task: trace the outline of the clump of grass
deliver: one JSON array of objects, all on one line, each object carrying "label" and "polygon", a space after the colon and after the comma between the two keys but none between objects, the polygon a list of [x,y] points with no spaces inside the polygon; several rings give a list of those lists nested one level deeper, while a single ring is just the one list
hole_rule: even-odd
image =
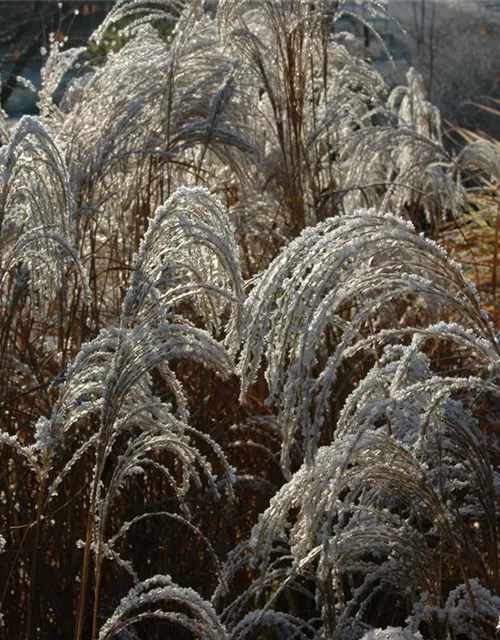
[{"label": "clump of grass", "polygon": [[[471,207],[496,197],[489,185],[467,183],[474,168],[491,173],[498,163],[495,143],[472,140],[455,158],[444,149],[438,112],[427,102],[419,75],[410,70],[407,85],[390,94],[377,70],[356,55],[348,37],[334,33],[346,3],[221,0],[212,19],[199,1],[119,0],[93,37],[96,46],[112,27],[120,46],[107,50],[98,65],[85,64],[80,52],[53,47],[46,64],[38,118],[24,118],[12,132],[0,128],[0,325],[1,393],[0,579],[3,619],[10,638],[208,637],[237,639],[254,637],[347,638],[490,638],[498,622],[498,450],[487,423],[497,420],[499,348],[495,330],[471,281],[438,244],[418,233],[424,229],[436,237],[444,219],[465,226]],[[51,98],[64,72],[84,64],[59,107]]]}]

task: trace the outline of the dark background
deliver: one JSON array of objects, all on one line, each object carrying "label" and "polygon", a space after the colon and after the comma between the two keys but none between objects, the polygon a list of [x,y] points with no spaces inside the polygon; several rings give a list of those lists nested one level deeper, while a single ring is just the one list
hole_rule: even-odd
[{"label": "dark background", "polygon": [[40,82],[40,68],[43,62],[42,48],[48,49],[50,33],[54,34],[55,39],[61,41],[67,37],[66,46],[85,44],[93,30],[98,26],[114,3],[108,0],[92,1],[83,0],[58,2],[57,0],[12,0],[0,2],[0,70],[2,81],[0,95],[0,105],[11,117],[19,117],[24,113],[36,113],[36,94],[20,85],[18,80],[19,76],[25,77],[37,86]]}]

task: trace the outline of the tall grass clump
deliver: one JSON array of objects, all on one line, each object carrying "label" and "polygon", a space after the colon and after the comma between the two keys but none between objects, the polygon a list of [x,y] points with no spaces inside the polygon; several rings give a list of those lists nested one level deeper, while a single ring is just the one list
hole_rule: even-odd
[{"label": "tall grass clump", "polygon": [[[8,638],[281,638],[474,640],[494,637],[500,617],[498,475],[499,341],[473,282],[440,244],[443,226],[462,226],[493,193],[500,173],[496,142],[472,139],[455,155],[443,143],[439,112],[427,101],[420,76],[410,69],[407,86],[390,91],[350,35],[337,30],[345,1],[221,0],[212,16],[199,0],[119,0],[91,39],[104,53],[92,59],[96,46],[65,50],[53,41],[43,68],[38,117],[25,117],[11,130],[0,120],[0,456],[0,571],[2,630]],[[53,97],[68,71],[73,77],[59,103]],[[372,12],[386,11],[375,1],[366,3]]]}]

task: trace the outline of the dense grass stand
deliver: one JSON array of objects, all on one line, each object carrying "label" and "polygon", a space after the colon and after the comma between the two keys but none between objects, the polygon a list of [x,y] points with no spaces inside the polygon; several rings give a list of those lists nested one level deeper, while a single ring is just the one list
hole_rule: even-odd
[{"label": "dense grass stand", "polygon": [[[357,40],[335,27],[347,8],[342,0],[221,0],[213,17],[199,0],[118,0],[87,48],[65,50],[54,38],[44,66],[38,117],[25,117],[11,130],[0,116],[0,538],[1,636],[11,639],[211,638],[492,640],[499,620],[498,534],[500,365],[495,292],[486,277],[475,278],[491,315],[487,313],[470,278],[479,273],[475,259],[467,273],[444,251],[443,243],[464,258],[471,225],[498,219],[500,162],[497,143],[475,137],[452,155],[443,144],[439,112],[427,101],[420,76],[410,69],[406,85],[390,92]],[[52,97],[67,71],[77,72],[58,105]],[[494,231],[491,264],[496,284],[498,234]],[[378,2],[365,2],[368,10],[385,12]]]}]

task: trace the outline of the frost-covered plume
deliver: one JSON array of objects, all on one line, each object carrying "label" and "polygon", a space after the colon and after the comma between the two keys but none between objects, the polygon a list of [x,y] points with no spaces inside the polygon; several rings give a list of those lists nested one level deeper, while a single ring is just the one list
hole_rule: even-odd
[{"label": "frost-covered plume", "polygon": [[[47,127],[52,128],[55,135],[64,119],[64,114],[54,100],[54,95],[68,70],[75,67],[80,56],[86,51],[86,47],[74,47],[67,50],[61,50],[62,43],[52,38],[48,55],[41,69],[41,87],[39,93],[39,101],[38,105],[41,117],[45,123]],[[62,103],[68,106],[68,99]]]},{"label": "frost-covered plume", "polygon": [[74,264],[80,277],[85,281],[81,263],[72,244],[72,217],[74,208],[66,169],[58,149],[49,135],[37,119],[25,115],[14,130],[9,143],[0,149],[0,236],[2,259],[0,274],[0,284],[4,289],[6,279],[15,267],[19,273],[18,282],[21,287],[23,269],[27,270],[34,289],[39,289],[48,295],[54,295],[63,282],[69,261]]},{"label": "frost-covered plume", "polygon": [[[122,326],[101,331],[95,339],[84,346],[69,369],[50,419],[43,418],[39,425],[37,446],[54,456],[59,447],[77,428],[90,427],[90,438],[72,456],[50,485],[49,496],[55,495],[63,478],[91,446],[95,451],[96,461],[92,476],[89,525],[87,535],[78,626],[81,630],[90,555],[94,552],[96,594],[94,630],[96,625],[103,560],[110,557],[137,581],[137,575],[131,564],[122,558],[115,547],[125,533],[143,518],[123,523],[118,531],[111,529],[110,518],[115,502],[131,476],[152,473],[165,476],[177,497],[183,515],[173,515],[189,527],[189,510],[182,499],[193,483],[200,487],[208,485],[218,495],[210,464],[195,446],[201,441],[216,459],[230,495],[233,473],[218,445],[208,436],[189,426],[188,401],[181,384],[169,364],[184,360],[212,369],[224,379],[233,373],[232,360],[225,348],[206,331],[198,328],[181,315],[180,310],[189,301],[194,301],[194,312],[201,314],[207,326],[218,332],[226,330],[219,317],[229,304],[226,337],[233,349],[237,348],[241,321],[242,283],[236,246],[226,210],[204,190],[197,188],[177,191],[152,220],[137,257],[130,288],[123,303]],[[160,452],[177,460],[174,467],[155,459]],[[162,400],[155,392],[160,387]]]},{"label": "frost-covered plume", "polygon": [[187,4],[186,0],[118,0],[114,5],[98,28],[93,34],[92,39],[98,42],[102,40],[108,31],[114,27],[122,20],[126,19],[126,32],[130,33],[134,33],[141,24],[148,23],[156,19],[166,19],[177,20]]},{"label": "frost-covered plume", "polygon": [[[83,347],[67,373],[67,379],[61,389],[59,399],[49,420],[43,418],[38,433],[37,447],[57,454],[58,448],[84,421],[94,417],[101,423],[96,436],[91,434],[89,445],[98,448],[94,483],[99,494],[103,488],[100,483],[102,472],[117,440],[123,445],[123,438],[136,434],[113,472],[112,490],[108,486],[105,498],[96,505],[99,512],[106,513],[128,473],[137,473],[143,463],[148,465],[147,454],[153,450],[174,448],[186,464],[183,483],[187,483],[196,459],[207,472],[209,468],[189,442],[187,420],[187,402],[180,384],[166,365],[171,360],[185,357],[212,367],[223,376],[231,375],[231,362],[223,348],[212,340],[206,332],[196,328],[164,322],[154,326],[141,326],[130,329],[103,330],[97,338]],[[149,374],[155,367],[159,368],[171,398],[178,410],[173,410],[171,404],[162,401],[153,394],[152,381]],[[61,473],[66,474],[88,447],[86,445],[75,453]],[[62,479],[59,475],[50,493],[55,490]]]},{"label": "frost-covered plume", "polygon": [[[228,627],[245,618],[258,592],[274,594],[262,611],[263,617],[283,593],[291,598],[301,584],[315,582],[311,595],[320,604],[326,637],[359,637],[378,623],[377,612],[389,600],[396,619],[408,628],[389,632],[395,637],[416,637],[422,621],[436,638],[451,629],[485,627],[485,639],[495,628],[497,609],[499,512],[496,497],[499,478],[490,446],[480,429],[481,403],[498,402],[499,350],[494,332],[479,304],[474,288],[438,246],[418,235],[402,219],[370,210],[317,225],[292,242],[261,276],[246,301],[246,335],[240,363],[244,393],[256,379],[262,365],[269,389],[269,404],[276,404],[284,435],[283,461],[288,464],[286,447],[296,439],[304,449],[305,463],[277,493],[254,529],[250,543],[230,558],[226,570],[229,582],[246,561],[262,574],[223,612]],[[452,345],[465,374],[439,358]],[[357,380],[344,400],[346,371]],[[315,449],[320,438],[333,440],[329,446]],[[335,394],[339,392],[342,409],[336,409]],[[384,637],[381,629],[366,637]],[[257,629],[258,611],[250,618]],[[289,547],[290,556],[277,551]]]},{"label": "frost-covered plume", "polygon": [[[70,346],[62,342],[64,321],[62,310],[81,308],[88,295],[87,280],[80,257],[73,244],[73,220],[74,206],[66,168],[56,144],[43,126],[36,118],[24,116],[13,130],[8,144],[0,148],[0,296],[2,311],[1,331],[5,339],[17,314],[24,305],[23,313],[39,319],[42,328],[52,305],[57,304],[59,311],[58,356]],[[38,339],[34,326],[30,339],[34,343]],[[3,342],[4,357],[7,342]],[[43,335],[44,328],[38,332]]]},{"label": "frost-covered plume", "polygon": [[404,215],[420,226],[427,224],[435,228],[451,217],[460,215],[467,207],[467,192],[464,183],[470,169],[479,170],[498,179],[498,154],[493,144],[484,142],[468,144],[455,159],[447,150],[443,144],[440,112],[427,99],[422,78],[413,68],[407,72],[407,85],[398,87],[391,92],[377,125],[363,126],[346,139],[341,153],[342,179],[346,189],[345,205],[348,210],[358,206],[375,206]]},{"label": "frost-covered plume", "polygon": [[458,155],[456,161],[457,170],[467,170],[481,173],[485,180],[493,185],[498,185],[500,182],[500,149],[498,144],[485,139],[477,138],[464,147]]},{"label": "frost-covered plume", "polygon": [[[116,52],[111,48],[100,66],[83,65],[76,79],[68,88],[59,113],[57,140],[64,152],[78,206],[77,211],[78,244],[83,255],[92,255],[91,276],[96,291],[93,303],[94,329],[98,331],[97,315],[116,318],[121,300],[115,294],[124,287],[142,236],[154,211],[180,186],[201,184],[224,191],[225,185],[235,179],[238,185],[244,180],[251,157],[251,146],[246,140],[239,114],[244,107],[234,98],[239,64],[224,53],[217,43],[214,23],[203,9],[203,1],[187,3],[171,3],[121,2],[116,4],[106,20],[106,30],[121,43]],[[104,31],[98,30],[92,38],[100,44]],[[121,268],[109,270],[110,261]],[[128,25],[122,34],[123,18]]]},{"label": "frost-covered plume", "polygon": [[[265,358],[264,370],[269,390],[268,403],[277,406],[284,434],[283,461],[287,465],[288,451],[294,438],[298,437],[308,461],[312,461],[325,419],[335,404],[335,383],[343,366],[365,367],[378,358],[379,346],[387,337],[381,330],[393,327],[395,339],[403,328],[410,333],[452,313],[466,326],[477,332],[468,348],[475,349],[474,340],[485,340],[480,348],[488,353],[482,364],[489,367],[498,353],[493,331],[481,310],[473,286],[465,280],[459,267],[451,262],[437,245],[416,234],[409,224],[394,216],[369,210],[361,210],[351,215],[329,220],[305,231],[283,251],[259,278],[245,303],[245,340],[239,363],[243,395],[255,381]],[[331,439],[334,428],[334,413],[326,424],[326,433]],[[459,335],[461,330],[443,329],[446,340]],[[341,379],[337,388],[341,400],[346,386]],[[437,328],[429,333],[439,339]]]},{"label": "frost-covered plume", "polygon": [[366,62],[352,54],[334,33],[335,22],[343,15],[344,3],[326,1],[314,3],[264,1],[258,4],[236,0],[224,0],[218,3],[217,18],[219,36],[231,53],[242,61],[240,86],[247,108],[246,126],[260,152],[259,162],[261,189],[275,199],[275,224],[287,230],[288,234],[296,234],[307,225],[339,212],[340,175],[336,161],[345,137],[364,123],[368,126],[372,115],[382,106],[385,98],[385,87],[381,76]]},{"label": "frost-covered plume", "polygon": [[[92,37],[97,43],[101,41],[105,29],[118,29],[113,25],[126,16],[130,21],[124,33],[116,31],[117,35],[126,37],[127,41],[116,53],[110,52],[102,68],[85,70],[89,77],[78,100],[71,106],[60,133],[65,146],[74,179],[82,187],[93,187],[87,197],[97,198],[98,181],[112,177],[116,193],[114,197],[123,210],[133,206],[140,190],[146,190],[154,206],[158,197],[168,197],[174,188],[190,182],[194,172],[199,180],[210,181],[210,164],[219,157],[231,165],[231,148],[248,151],[249,147],[238,131],[237,118],[228,116],[232,111],[231,89],[234,65],[216,46],[214,24],[203,10],[203,1],[187,2],[118,2],[102,26]],[[174,29],[169,37],[161,36],[152,24],[159,21],[172,29],[172,15],[176,16]],[[240,167],[246,163],[239,157]]]},{"label": "frost-covered plume", "polygon": [[0,157],[2,166],[1,201],[2,216],[0,221],[2,233],[8,233],[12,226],[19,228],[50,228],[63,236],[68,233],[74,207],[68,181],[67,171],[59,150],[41,123],[34,117],[24,116],[15,127],[8,144],[1,148]]},{"label": "frost-covered plume", "polygon": [[144,581],[131,590],[121,602],[110,619],[105,623],[99,634],[99,640],[113,639],[119,631],[133,624],[149,618],[154,618],[173,623],[190,634],[209,640],[227,640],[227,634],[211,604],[200,597],[196,592],[189,588],[179,586],[173,582],[169,576],[158,575]]},{"label": "frost-covered plume", "polygon": [[[348,11],[344,2],[262,2],[257,5],[239,0],[224,0],[218,4],[217,19],[219,36],[233,54],[241,59],[241,90],[248,105],[247,128],[260,151],[260,172],[263,179],[262,190],[275,199],[274,231],[278,225],[295,236],[307,225],[344,212],[351,212],[362,206],[375,206],[402,214],[420,225],[438,225],[446,216],[457,215],[464,209],[467,200],[462,178],[473,156],[483,161],[491,155],[492,147],[472,148],[460,158],[454,159],[443,146],[439,111],[427,101],[421,77],[412,69],[407,76],[407,86],[399,87],[390,94],[382,78],[372,65],[367,64],[346,34],[335,34],[334,25]],[[385,11],[378,3],[366,3],[376,10]]]},{"label": "frost-covered plume", "polygon": [[217,336],[225,331],[227,344],[234,350],[238,347],[242,328],[241,313],[244,294],[238,251],[234,237],[234,231],[226,209],[204,188],[187,188],[177,190],[162,207],[158,208],[141,243],[133,273],[131,286],[124,301],[122,320],[125,324],[135,324],[155,313],[173,313],[180,305],[191,303],[195,314],[202,319],[204,325]]},{"label": "frost-covered plume", "polygon": [[[374,416],[373,422],[354,420],[350,434],[319,450],[312,465],[304,465],[274,497],[253,532],[253,566],[258,564],[262,573],[260,587],[264,591],[269,580],[278,579],[281,585],[268,606],[272,606],[279,593],[293,589],[302,576],[310,580],[312,570],[316,584],[313,592],[322,608],[322,619],[327,637],[348,637],[353,624],[361,631],[377,624],[377,610],[389,601],[397,619],[408,622],[408,638],[424,620],[436,638],[448,627],[475,629],[479,619],[493,631],[498,613],[498,599],[492,595],[499,576],[488,572],[485,565],[496,566],[492,555],[483,566],[483,554],[498,554],[496,530],[498,518],[495,508],[474,510],[474,516],[455,507],[456,491],[468,492],[473,483],[469,470],[476,465],[466,448],[458,446],[459,439],[451,441],[446,433],[436,433],[435,437],[443,448],[440,459],[429,457],[424,461],[381,427],[382,417]],[[281,559],[281,576],[274,575],[277,545],[289,543],[292,555],[286,572],[286,556]],[[475,424],[462,424],[462,439],[467,430],[484,454],[485,442]],[[464,472],[444,489],[448,471],[444,468],[451,460],[458,470],[464,467]],[[448,594],[448,582],[442,578],[445,572],[452,580],[462,584],[455,593]],[[480,535],[471,525],[471,518],[486,530]],[[486,464],[481,472],[492,475],[491,462],[485,458]],[[475,586],[475,576],[490,588]],[[480,488],[494,495],[491,484]],[[458,605],[459,592],[467,603]],[[241,605],[250,605],[242,596]],[[447,418],[442,418],[441,426],[445,427]],[[476,496],[476,503],[482,502],[482,496]]]},{"label": "frost-covered plume", "polygon": [[[188,325],[162,321],[155,323],[104,331],[93,341],[84,346],[67,373],[67,378],[48,424],[38,431],[45,440],[38,445],[49,449],[49,455],[56,455],[61,444],[86,424],[91,427],[87,442],[77,449],[50,485],[49,496],[54,496],[62,479],[90,447],[95,451],[96,461],[92,476],[89,525],[87,536],[80,607],[84,607],[90,552],[95,553],[96,591],[95,611],[97,616],[103,558],[110,558],[136,578],[134,568],[122,558],[114,546],[121,537],[135,522],[121,523],[122,531],[113,530],[109,522],[109,514],[129,477],[139,474],[158,473],[168,479],[181,504],[183,495],[193,482],[202,486],[201,475],[215,488],[210,465],[194,446],[198,435],[187,424],[186,400],[180,384],[168,366],[169,361],[185,358],[213,368],[223,377],[232,373],[232,363],[225,350],[204,331]],[[218,459],[227,478],[226,485],[230,488],[232,472],[217,445],[207,436],[199,434]],[[175,404],[177,411],[167,402],[155,397],[151,373],[156,370],[163,382],[163,395]],[[157,460],[155,454],[160,452],[169,453],[177,460],[175,470]],[[93,432],[92,424],[97,426],[97,431]]]},{"label": "frost-covered plume", "polygon": [[[51,379],[59,373],[77,350],[81,340],[79,329],[85,322],[85,305],[89,294],[86,275],[79,255],[74,246],[74,206],[66,167],[56,143],[38,119],[25,115],[10,132],[8,143],[0,148],[0,404],[2,416],[0,453],[7,472],[4,496],[11,491],[13,482],[28,486],[31,504],[22,515],[29,519],[39,541],[46,488],[53,458],[49,452],[54,444],[50,422],[43,415],[50,411],[50,393],[47,388]],[[27,609],[34,606],[38,542],[35,542],[34,561],[31,567],[25,565],[16,578],[16,588],[25,592],[29,602]],[[11,523],[8,507],[5,511],[3,522]],[[25,631],[29,634],[33,625],[28,621]],[[8,499],[4,497],[2,501],[4,506]]]}]

